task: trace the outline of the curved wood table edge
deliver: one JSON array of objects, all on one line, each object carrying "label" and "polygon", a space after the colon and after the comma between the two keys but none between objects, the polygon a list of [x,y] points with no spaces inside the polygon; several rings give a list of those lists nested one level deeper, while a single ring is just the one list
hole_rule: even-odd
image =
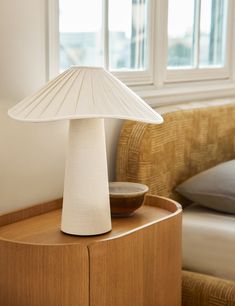
[{"label": "curved wood table edge", "polygon": [[[169,212],[169,214],[146,223],[129,230],[124,233],[117,234],[117,236],[105,237],[108,233],[101,235],[93,236],[94,239],[89,245],[102,241],[110,240],[129,235],[138,230],[151,226],[152,224],[159,223],[167,219],[169,219],[177,215],[181,215],[182,211],[182,206],[177,202],[171,199],[164,197],[150,194],[146,194],[143,206],[155,207]],[[61,209],[62,205],[63,199],[58,199],[48,202],[42,203],[16,210],[0,215],[0,228],[21,221],[55,211]],[[20,241],[12,239],[9,239],[2,237],[0,232],[0,241],[24,245],[47,246],[52,244],[49,243],[36,243]],[[52,245],[56,246],[62,245],[64,244],[68,245],[81,244],[78,240],[74,242],[62,243],[56,243]],[[89,239],[89,237],[83,236],[72,236],[75,237],[79,237],[85,239]],[[64,235],[68,235],[63,233],[62,233]]]}]

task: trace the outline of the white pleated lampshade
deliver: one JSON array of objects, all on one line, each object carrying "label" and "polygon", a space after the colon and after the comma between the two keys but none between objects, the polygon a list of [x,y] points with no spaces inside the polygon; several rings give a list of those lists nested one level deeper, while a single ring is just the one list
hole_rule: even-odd
[{"label": "white pleated lampshade", "polygon": [[66,119],[99,118],[114,118],[134,120],[150,123],[163,123],[162,117],[148,105],[138,96],[109,72],[102,68],[86,67],[82,67],[74,66],[69,69],[48,83],[40,90],[31,96],[26,98],[19,103],[8,112],[11,117],[18,120],[25,121],[35,122],[52,121]]}]

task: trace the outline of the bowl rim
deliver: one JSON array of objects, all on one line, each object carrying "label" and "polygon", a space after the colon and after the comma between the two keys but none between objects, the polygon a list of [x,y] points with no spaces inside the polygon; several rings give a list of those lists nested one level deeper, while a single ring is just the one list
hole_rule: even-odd
[{"label": "bowl rim", "polygon": [[[109,182],[109,195],[115,197],[126,197],[139,196],[144,194],[148,192],[149,191],[149,187],[147,185],[140,183],[130,182],[112,181],[114,182]],[[111,186],[116,187],[121,186],[121,185],[139,188],[140,189],[139,191],[127,192],[112,192],[110,189]]]}]

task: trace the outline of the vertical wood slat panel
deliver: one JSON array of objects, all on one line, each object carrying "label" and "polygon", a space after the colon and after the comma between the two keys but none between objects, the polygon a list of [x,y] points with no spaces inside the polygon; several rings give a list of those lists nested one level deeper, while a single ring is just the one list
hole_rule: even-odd
[{"label": "vertical wood slat panel", "polygon": [[38,245],[24,244],[4,241],[0,241],[0,305],[5,306],[69,306],[73,305],[80,306],[89,306],[89,268],[87,247],[80,245],[56,245],[52,246],[48,245]]},{"label": "vertical wood slat panel", "polygon": [[[90,272],[91,300],[91,306],[128,306],[132,305],[139,306],[161,306],[166,305],[177,306],[181,306],[181,215],[177,214],[165,220],[148,226],[118,239],[103,241],[89,245],[91,268]],[[162,200],[162,206],[166,201],[166,199],[158,200],[158,205]]]}]

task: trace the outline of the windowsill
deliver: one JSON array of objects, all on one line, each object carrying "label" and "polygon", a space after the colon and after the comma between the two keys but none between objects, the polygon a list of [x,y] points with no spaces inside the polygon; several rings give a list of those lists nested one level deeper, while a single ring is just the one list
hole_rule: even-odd
[{"label": "windowsill", "polygon": [[220,98],[231,97],[235,96],[235,82],[230,81],[210,84],[200,84],[194,85],[190,84],[190,83],[175,87],[167,87],[158,88],[154,86],[150,86],[136,87],[132,86],[131,89],[142,98],[147,101],[150,106],[154,107],[162,105],[179,103],[180,102],[185,102],[215,99]]}]

